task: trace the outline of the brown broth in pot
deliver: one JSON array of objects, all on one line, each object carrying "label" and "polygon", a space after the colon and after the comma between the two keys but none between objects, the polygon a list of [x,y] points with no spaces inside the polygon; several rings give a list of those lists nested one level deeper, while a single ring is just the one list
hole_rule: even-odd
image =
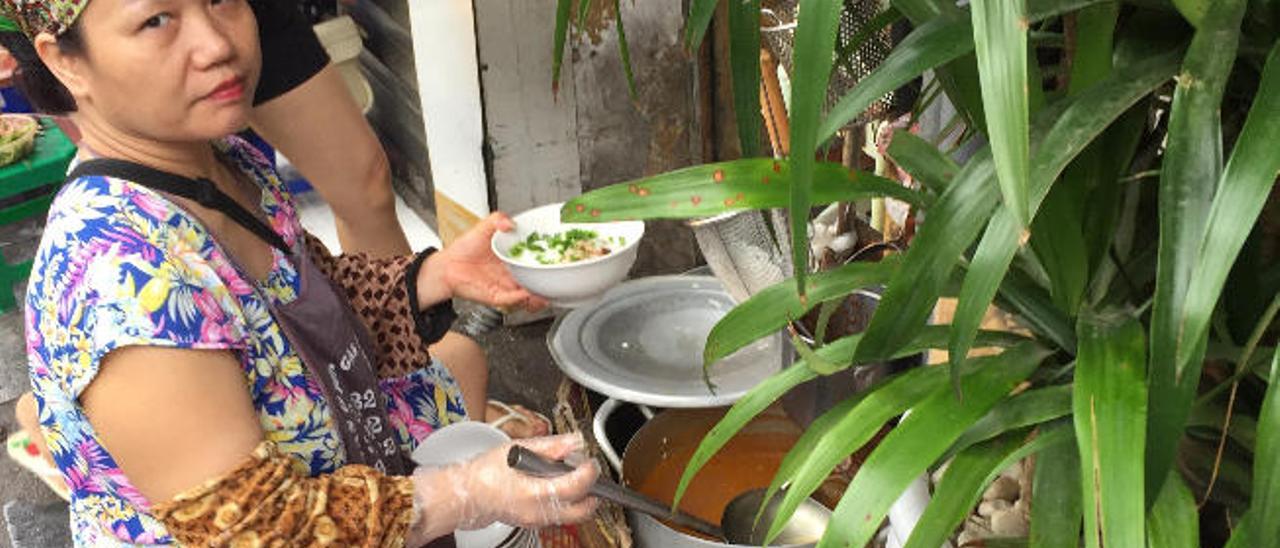
[{"label": "brown broth in pot", "polygon": [[[734,497],[745,491],[768,486],[787,452],[799,438],[801,431],[780,409],[771,407],[746,426],[700,470],[687,490],[680,506],[682,510],[713,523],[719,523],[724,509]],[[653,419],[628,446],[624,461],[624,473],[628,484],[640,492],[665,503],[670,503],[688,462],[704,436],[724,414],[723,409],[701,410],[668,410]]]}]

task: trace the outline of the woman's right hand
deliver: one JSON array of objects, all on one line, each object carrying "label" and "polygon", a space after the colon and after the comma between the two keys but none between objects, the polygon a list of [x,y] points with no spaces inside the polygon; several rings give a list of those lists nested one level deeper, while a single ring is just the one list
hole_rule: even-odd
[{"label": "woman's right hand", "polygon": [[[413,476],[419,518],[409,545],[441,536],[455,529],[478,529],[498,521],[520,527],[537,527],[554,524],[580,522],[589,518],[599,502],[588,494],[600,473],[594,462],[588,459],[569,473],[552,478],[534,477],[510,468],[506,459],[511,444],[505,444],[472,460],[442,468],[420,468]],[[515,442],[547,458],[559,460],[582,451],[584,442],[580,434],[527,439]]]}]

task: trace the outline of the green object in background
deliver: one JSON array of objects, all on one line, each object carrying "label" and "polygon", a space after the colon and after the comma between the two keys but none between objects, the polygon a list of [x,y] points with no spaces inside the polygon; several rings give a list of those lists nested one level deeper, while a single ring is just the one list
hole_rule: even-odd
[{"label": "green object in background", "polygon": [[[76,153],[77,147],[50,119],[41,117],[40,121],[41,131],[37,137],[34,152],[20,161],[0,168],[0,225],[11,224],[44,214],[48,209],[57,190],[64,181],[69,164]],[[0,314],[16,307],[16,301],[12,289],[13,284],[24,281],[29,275],[32,264],[30,260],[15,264],[8,263],[0,249]]]}]

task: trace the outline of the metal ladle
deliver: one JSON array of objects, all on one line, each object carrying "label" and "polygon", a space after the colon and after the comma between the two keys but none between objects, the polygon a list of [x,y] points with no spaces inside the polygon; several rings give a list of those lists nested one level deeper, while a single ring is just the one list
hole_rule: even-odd
[{"label": "metal ladle", "polygon": [[[722,514],[721,527],[657,501],[605,478],[599,478],[589,491],[592,495],[692,530],[709,537],[725,540],[733,544],[762,546],[767,532],[767,525],[773,521],[783,497],[775,495],[765,508],[757,527],[756,517],[765,493],[765,489],[755,489],[739,494],[731,500]],[[820,539],[831,517],[831,511],[812,499],[806,499],[771,545],[813,544]],[[563,462],[550,460],[519,445],[514,445],[508,452],[507,463],[512,468],[536,477],[554,477],[573,471],[573,467]]]}]

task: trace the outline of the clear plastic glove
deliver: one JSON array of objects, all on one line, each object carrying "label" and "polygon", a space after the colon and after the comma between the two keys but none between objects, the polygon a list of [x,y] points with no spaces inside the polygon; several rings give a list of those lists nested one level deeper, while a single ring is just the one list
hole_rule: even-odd
[{"label": "clear plastic glove", "polygon": [[[418,519],[412,529],[407,545],[416,546],[459,529],[478,529],[498,521],[520,527],[537,527],[554,524],[580,522],[589,518],[599,502],[587,493],[599,475],[599,469],[588,458],[570,473],[553,478],[538,478],[510,468],[506,460],[511,444],[505,444],[468,461],[446,467],[420,468],[412,475]],[[550,459],[562,460],[582,451],[584,442],[580,434],[520,440],[514,442]]]}]

